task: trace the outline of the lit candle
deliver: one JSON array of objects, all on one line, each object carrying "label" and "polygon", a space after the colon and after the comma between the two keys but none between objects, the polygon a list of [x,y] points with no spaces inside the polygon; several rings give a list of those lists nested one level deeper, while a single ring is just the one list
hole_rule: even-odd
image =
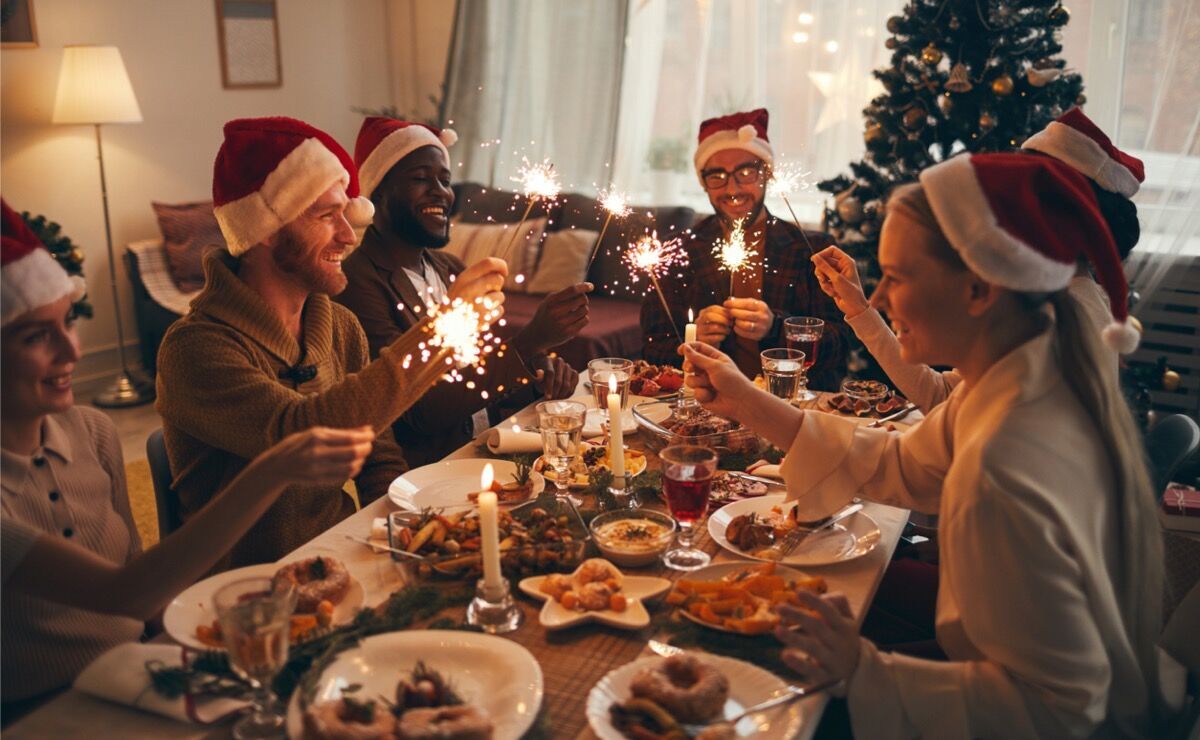
[{"label": "lit candle", "polygon": [[694,322],[694,314],[693,309],[689,308],[688,313],[688,322],[685,327],[685,343],[691,343],[697,341],[697,326]]},{"label": "lit candle", "polygon": [[481,478],[481,492],[478,498],[478,506],[480,522],[480,530],[484,585],[485,590],[491,595],[503,591],[503,585],[500,564],[500,555],[498,529],[498,507],[496,494],[490,490],[494,477],[493,466],[489,463],[484,466]]},{"label": "lit candle", "polygon": [[607,404],[610,431],[609,442],[609,453],[610,467],[613,477],[613,487],[618,488],[623,488],[625,474],[621,398],[617,388],[615,371],[609,378],[609,393],[607,397]]}]

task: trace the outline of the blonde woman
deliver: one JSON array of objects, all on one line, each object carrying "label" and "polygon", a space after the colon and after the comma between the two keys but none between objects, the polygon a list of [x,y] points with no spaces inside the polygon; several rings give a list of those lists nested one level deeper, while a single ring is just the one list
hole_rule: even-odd
[{"label": "blonde woman", "polygon": [[879,245],[883,277],[871,303],[892,317],[904,362],[957,367],[963,381],[921,423],[902,434],[859,426],[849,419],[798,409],[753,388],[717,350],[693,342],[683,349],[695,373],[688,381],[705,407],[749,425],[788,452],[783,471],[804,520],[827,515],[853,495],[941,516],[937,638],[949,661],[931,661],[883,652],[859,636],[844,597],[804,598],[805,611],[785,608],[784,658],[805,680],[843,679],[856,737],[1039,737],[1144,736],[1159,731],[1168,713],[1160,686],[1160,663],[1161,545],[1152,494],[1135,427],[1110,374],[1097,370],[1111,358],[1066,291],[1079,257],[1087,257],[1112,303],[1113,319],[1103,334],[1113,348],[1126,348],[1136,334],[1125,319],[1125,289],[1117,253],[1086,178],[1054,159],[1010,154],[956,156],[923,172],[920,185],[905,186],[893,196]]}]

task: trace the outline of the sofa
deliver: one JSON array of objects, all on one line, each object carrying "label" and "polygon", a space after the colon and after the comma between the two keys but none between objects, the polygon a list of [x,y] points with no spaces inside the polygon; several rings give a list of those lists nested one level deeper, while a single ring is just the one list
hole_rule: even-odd
[{"label": "sofa", "polygon": [[[580,371],[591,358],[605,356],[640,358],[642,343],[639,315],[645,281],[630,287],[629,273],[620,261],[621,247],[644,232],[655,230],[665,239],[689,229],[697,219],[693,209],[685,207],[636,208],[626,219],[613,219],[590,267],[586,262],[607,214],[594,197],[568,192],[552,203],[534,203],[517,240],[509,237],[529,204],[523,195],[467,182],[454,185],[456,197],[452,213],[451,243],[445,247],[468,262],[496,253],[509,260],[511,276],[506,284],[506,325],[498,333],[509,337],[529,322],[546,292],[585,277],[597,287],[590,297],[590,322],[579,336],[554,351]],[[154,205],[165,238],[129,243],[124,256],[131,282],[143,367],[153,374],[158,346],[171,323],[185,313],[198,288],[196,273],[203,250],[223,247],[209,203],[196,203],[174,206]]]}]

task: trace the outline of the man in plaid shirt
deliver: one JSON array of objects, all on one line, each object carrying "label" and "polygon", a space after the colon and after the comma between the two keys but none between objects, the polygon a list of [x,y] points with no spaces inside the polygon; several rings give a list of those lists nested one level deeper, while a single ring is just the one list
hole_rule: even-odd
[{"label": "man in plaid shirt", "polygon": [[[810,260],[814,252],[834,243],[824,232],[803,231],[768,214],[763,201],[773,159],[767,136],[768,111],[762,109],[707,120],[701,124],[695,166],[716,213],[700,222],[684,240],[690,265],[659,280],[672,315],[668,316],[655,293],[649,293],[643,302],[640,316],[644,339],[643,358],[655,364],[680,364],[679,339],[674,330],[685,326],[689,308],[696,312],[697,339],[717,347],[731,356],[745,374],[752,377],[761,371],[760,351],[785,345],[782,320],[792,315],[819,318],[826,322],[814,365],[809,370],[809,388],[836,391],[844,374],[848,333],[842,314],[819,287]],[[740,220],[744,225],[746,245],[752,256],[748,267],[732,275],[721,265],[714,250]]]}]

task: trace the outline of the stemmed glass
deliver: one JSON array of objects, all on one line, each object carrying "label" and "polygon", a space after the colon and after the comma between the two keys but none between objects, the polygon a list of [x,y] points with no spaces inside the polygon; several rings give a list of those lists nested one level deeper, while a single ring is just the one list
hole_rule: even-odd
[{"label": "stemmed glass", "polygon": [[789,348],[802,351],[804,355],[803,367],[804,371],[799,380],[795,401],[813,401],[818,396],[807,388],[807,372],[817,360],[819,342],[824,332],[825,324],[823,320],[811,317],[798,317],[785,318],[784,325],[785,338]]},{"label": "stemmed glass", "polygon": [[546,462],[554,470],[556,494],[560,502],[568,500],[578,504],[568,493],[568,486],[570,479],[570,465],[580,452],[581,436],[586,416],[587,407],[579,401],[556,400],[540,402],[536,407],[543,448],[543,455]]},{"label": "stemmed glass", "polygon": [[711,484],[717,465],[718,457],[716,452],[708,448],[688,445],[676,445],[663,448],[658,455],[662,464],[664,493],[670,513],[679,525],[677,546],[663,554],[664,565],[672,569],[688,571],[695,570],[708,564],[711,558],[707,553],[693,546],[694,526],[706,516],[710,497]]},{"label": "stemmed glass", "polygon": [[287,660],[291,616],[294,610],[297,596],[294,583],[288,582],[275,583],[271,577],[254,577],[234,581],[218,589],[214,596],[214,605],[228,651],[231,665],[237,674],[249,682],[255,690],[253,713],[241,719],[233,728],[233,736],[239,740],[282,737],[286,717],[274,705],[271,684],[275,675]]},{"label": "stemmed glass", "polygon": [[804,369],[805,353],[797,349],[781,348],[774,348],[760,352],[762,368],[768,391],[775,396],[789,401],[796,396]]},{"label": "stemmed glass", "polygon": [[588,372],[594,398],[602,420],[607,420],[608,416],[607,397],[610,391],[609,384],[610,377],[615,379],[618,392],[621,397],[621,407],[624,411],[628,404],[628,390],[633,374],[634,362],[623,358],[610,357],[593,359],[588,364]]}]

